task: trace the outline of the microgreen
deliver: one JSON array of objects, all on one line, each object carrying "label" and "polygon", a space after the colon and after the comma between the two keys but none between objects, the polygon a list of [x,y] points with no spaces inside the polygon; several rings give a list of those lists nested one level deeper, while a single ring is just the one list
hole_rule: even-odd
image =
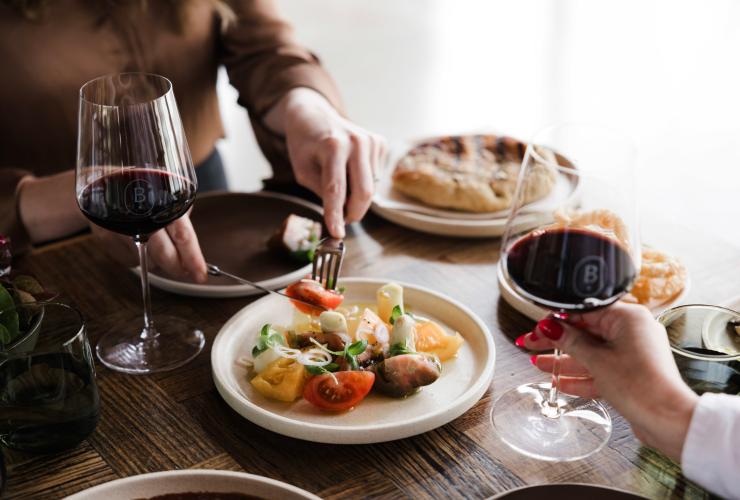
[{"label": "microgreen", "polygon": [[256,344],[252,350],[252,356],[256,357],[276,344],[285,345],[284,337],[272,328],[270,324],[265,324],[261,330]]},{"label": "microgreen", "polygon": [[361,354],[366,350],[367,346],[367,340],[363,339],[353,343],[345,347],[344,353],[343,355],[348,362],[352,370],[356,370],[360,368],[359,367],[356,357]]},{"label": "microgreen", "polygon": [[339,365],[335,363],[329,363],[328,365],[322,366],[312,366],[306,365],[305,368],[307,371],[313,375],[320,375],[335,372],[339,370]]},{"label": "microgreen", "polygon": [[396,320],[401,316],[404,314],[402,309],[400,305],[395,305],[392,310],[392,311],[391,315],[389,319],[389,324],[394,325]]},{"label": "microgreen", "polygon": [[390,348],[390,357],[394,356],[406,354],[416,354],[418,353],[408,348],[408,346],[405,342],[403,343],[399,343],[393,344]]}]

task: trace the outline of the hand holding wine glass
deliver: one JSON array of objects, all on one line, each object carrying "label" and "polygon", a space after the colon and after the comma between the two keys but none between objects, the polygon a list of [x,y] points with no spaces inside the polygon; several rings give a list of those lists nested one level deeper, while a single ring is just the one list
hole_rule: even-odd
[{"label": "hand holding wine glass", "polygon": [[[640,248],[634,182],[635,151],[627,139],[606,129],[579,125],[550,126],[535,135],[525,154],[511,211],[502,243],[501,278],[518,294],[535,305],[550,311],[554,318],[564,320],[572,315],[610,306],[631,289],[640,265]],[[599,450],[611,435],[611,420],[605,407],[593,399],[566,395],[558,392],[562,362],[560,351],[556,345],[551,359],[552,383],[524,384],[502,395],[495,404],[491,416],[493,425],[504,442],[524,454],[545,460],[565,461],[583,458]],[[566,182],[576,186],[575,195],[565,198],[552,197],[533,201],[532,196],[542,182]],[[561,326],[553,318],[540,323],[541,333],[553,333]]]},{"label": "hand holding wine glass", "polygon": [[[637,437],[647,445],[659,449],[676,461],[680,461],[681,451],[698,397],[683,381],[673,358],[665,328],[655,320],[647,308],[633,304],[616,303],[612,307],[583,314],[573,315],[553,329],[537,327],[534,331],[523,336],[522,341],[527,349],[539,351],[557,348],[566,353],[561,360],[560,389],[564,392],[586,398],[603,397],[630,422]],[[554,363],[554,355],[544,354],[532,358],[536,367],[550,373]]]},{"label": "hand holding wine glass", "polygon": [[[191,226],[183,217],[194,203],[197,187],[197,180],[170,81],[161,76],[141,73],[127,73],[100,77],[85,84],[80,91],[78,153],[76,176],[77,201],[81,211],[90,221],[104,229],[132,238],[139,254],[144,310],[143,329],[130,324],[116,325],[97,342],[96,351],[101,362],[112,369],[129,373],[148,373],[173,369],[191,360],[202,350],[205,342],[203,332],[178,318],[160,316],[156,325],[152,314],[148,278],[148,243],[155,243],[158,252],[168,256],[167,261],[176,261],[177,253],[173,241],[180,243],[187,260],[201,260],[200,265],[204,267]],[[151,236],[166,227],[170,239]]]}]

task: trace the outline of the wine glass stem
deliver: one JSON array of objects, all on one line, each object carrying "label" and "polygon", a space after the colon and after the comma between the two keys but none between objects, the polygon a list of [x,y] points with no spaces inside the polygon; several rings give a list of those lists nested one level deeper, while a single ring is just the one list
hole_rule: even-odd
[{"label": "wine glass stem", "polygon": [[554,360],[551,378],[552,378],[551,387],[548,394],[548,398],[543,407],[542,411],[543,415],[552,418],[558,418],[560,415],[560,409],[558,405],[558,392],[561,364],[561,349],[554,349]]},{"label": "wine glass stem", "polygon": [[144,326],[139,337],[143,340],[152,340],[158,336],[154,323],[151,308],[150,289],[148,277],[147,238],[138,236],[133,239],[139,254],[141,284],[144,308]]}]

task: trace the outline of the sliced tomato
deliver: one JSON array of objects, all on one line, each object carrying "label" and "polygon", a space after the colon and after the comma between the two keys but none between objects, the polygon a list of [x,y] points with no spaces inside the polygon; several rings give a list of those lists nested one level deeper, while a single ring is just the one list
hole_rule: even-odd
[{"label": "sliced tomato", "polygon": [[319,282],[309,279],[303,279],[288,286],[285,293],[290,297],[319,306],[318,308],[312,308],[308,305],[293,301],[293,303],[298,310],[307,314],[320,314],[321,308],[332,310],[338,307],[344,299],[343,295],[335,291],[324,288]]},{"label": "sliced tomato", "polygon": [[312,404],[324,410],[335,411],[342,411],[350,409],[363,400],[370,391],[375,381],[375,373],[367,371],[339,371],[332,375],[328,374],[314,376],[306,383],[303,393],[303,397]]}]

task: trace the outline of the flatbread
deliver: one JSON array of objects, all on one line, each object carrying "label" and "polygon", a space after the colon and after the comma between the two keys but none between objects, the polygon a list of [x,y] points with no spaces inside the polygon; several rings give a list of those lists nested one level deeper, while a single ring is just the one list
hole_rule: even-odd
[{"label": "flatbread", "polygon": [[[418,144],[399,160],[393,174],[393,187],[403,194],[431,206],[470,212],[493,212],[507,209],[512,206],[518,176],[526,147],[522,142],[512,138],[489,135],[464,135],[443,137]],[[547,161],[532,161],[524,192],[524,203],[529,203],[544,197],[552,190],[556,179],[556,169],[549,163],[558,164],[553,151],[538,147],[536,152]]]}]

